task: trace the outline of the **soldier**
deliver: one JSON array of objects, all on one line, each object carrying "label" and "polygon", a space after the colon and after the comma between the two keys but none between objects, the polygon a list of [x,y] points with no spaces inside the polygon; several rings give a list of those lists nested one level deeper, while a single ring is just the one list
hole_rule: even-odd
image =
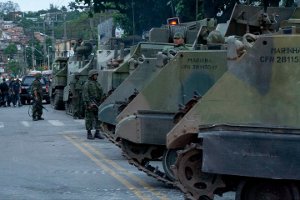
[{"label": "soldier", "polygon": [[7,102],[7,106],[10,107],[10,104],[13,103],[13,86],[15,82],[14,77],[15,76],[11,75],[9,80],[8,83],[9,90],[8,93]]},{"label": "soldier", "polygon": [[183,50],[191,50],[185,45],[184,41],[184,37],[182,33],[178,32],[176,32],[173,37],[173,41],[174,45],[173,47],[166,47],[161,51],[163,52],[159,52],[157,56],[158,60],[157,62],[157,66],[162,67],[166,65],[169,61],[171,59],[176,55],[178,51]]},{"label": "soldier", "polygon": [[168,47],[163,49],[162,52],[163,54],[168,56],[170,58],[174,57],[176,55],[177,51],[184,50],[189,50],[189,48],[185,45],[184,41],[184,37],[182,33],[178,32],[176,32],[173,37],[173,39],[174,47]]},{"label": "soldier", "polygon": [[78,72],[74,72],[74,80],[69,84],[73,86],[71,87],[72,95],[72,99],[74,107],[74,111],[73,116],[74,119],[81,118],[83,117],[82,100],[82,82],[80,81],[80,77]]},{"label": "soldier", "polygon": [[11,89],[12,91],[12,100],[14,107],[16,107],[17,103],[19,107],[23,105],[21,103],[20,100],[21,85],[20,80],[21,79],[17,78],[12,85]]},{"label": "soldier", "polygon": [[9,88],[5,78],[3,78],[3,81],[0,85],[2,99],[2,103],[4,107],[6,107],[8,103],[8,96]]},{"label": "soldier", "polygon": [[[85,124],[87,132],[87,139],[95,139],[93,138],[103,139],[103,138],[100,133],[100,122],[98,119],[98,105],[101,101],[103,93],[102,90],[101,85],[97,82],[98,72],[97,70],[90,70],[88,74],[88,79],[85,83],[83,87],[83,91],[82,96],[85,108]],[[95,129],[96,129],[94,137],[93,136],[91,132],[92,128],[93,128],[93,124],[95,125]]]},{"label": "soldier", "polygon": [[184,39],[184,37],[182,33],[178,32],[177,31],[174,35],[173,40],[174,45],[175,43],[174,49],[178,51],[179,50],[189,50],[189,48],[185,46]]},{"label": "soldier", "polygon": [[42,85],[40,81],[42,77],[41,73],[37,73],[35,76],[35,80],[33,82],[31,86],[31,93],[33,97],[32,118],[34,120],[32,121],[43,120],[45,119],[41,117],[43,113],[42,99],[43,95],[42,90]]}]

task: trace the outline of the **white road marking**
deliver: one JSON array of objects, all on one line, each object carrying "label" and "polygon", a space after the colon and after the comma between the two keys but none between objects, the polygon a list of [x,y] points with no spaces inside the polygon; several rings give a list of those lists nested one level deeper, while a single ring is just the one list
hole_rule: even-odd
[{"label": "white road marking", "polygon": [[48,120],[48,122],[54,126],[64,126],[64,123],[58,120]]},{"label": "white road marking", "polygon": [[84,133],[87,131],[84,129],[80,130],[76,129],[78,130],[72,130],[60,132],[63,134],[67,134],[78,133]]},{"label": "white road marking", "polygon": [[4,128],[4,123],[2,122],[0,122],[0,128]]},{"label": "white road marking", "polygon": [[74,121],[81,124],[85,124],[85,120],[83,119],[78,119],[74,120]]},{"label": "white road marking", "polygon": [[22,125],[26,127],[30,127],[30,125],[28,121],[22,121],[22,123],[21,121]]}]

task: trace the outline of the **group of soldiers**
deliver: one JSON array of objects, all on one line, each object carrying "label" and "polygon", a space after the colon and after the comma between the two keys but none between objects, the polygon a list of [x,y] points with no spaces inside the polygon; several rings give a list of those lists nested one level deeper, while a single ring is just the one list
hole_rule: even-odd
[{"label": "group of soldiers", "polygon": [[[85,125],[87,132],[87,139],[95,139],[93,138],[103,139],[103,138],[100,132],[100,122],[98,119],[98,107],[103,97],[103,92],[100,84],[97,81],[98,71],[94,69],[89,71],[88,76],[88,80],[84,83],[83,87],[82,96],[82,101],[84,105],[85,109]],[[31,87],[31,93],[33,98],[32,113],[32,121],[45,120],[42,116],[43,112],[42,97],[42,85],[40,81],[43,75],[37,73]],[[92,128],[96,128],[94,134],[92,132]]]},{"label": "group of soldiers", "polygon": [[3,78],[1,83],[0,84],[0,106],[7,107],[14,106],[14,107],[18,106],[22,106],[20,99],[21,87],[21,83],[19,79],[17,78],[15,81],[14,77],[12,77],[8,80],[7,80],[4,78]]}]

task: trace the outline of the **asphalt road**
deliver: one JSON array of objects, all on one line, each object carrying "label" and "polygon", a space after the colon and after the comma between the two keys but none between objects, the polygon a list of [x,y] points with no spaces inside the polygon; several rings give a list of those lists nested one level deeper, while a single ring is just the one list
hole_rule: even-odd
[{"label": "asphalt road", "polygon": [[[120,199],[133,200],[139,199],[144,200],[152,199],[173,200],[182,200],[184,198],[181,192],[175,188],[163,184],[139,171],[134,167],[128,164],[127,160],[122,155],[120,149],[107,140],[87,140],[86,138],[83,120],[75,120],[61,111],[53,110],[50,105],[45,105],[49,112],[44,111],[44,121],[32,121],[28,113],[29,105],[20,107],[16,107],[0,108],[0,200],[97,200],[101,199],[110,200],[116,200]],[[233,199],[233,194],[229,194],[215,199],[219,200],[229,200]]]}]

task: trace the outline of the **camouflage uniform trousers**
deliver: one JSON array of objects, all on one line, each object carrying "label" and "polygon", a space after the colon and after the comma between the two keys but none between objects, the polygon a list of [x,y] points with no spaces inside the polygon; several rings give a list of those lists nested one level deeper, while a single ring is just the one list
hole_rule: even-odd
[{"label": "camouflage uniform trousers", "polygon": [[90,109],[86,109],[85,114],[85,122],[86,130],[92,130],[93,128],[93,124],[96,130],[100,130],[101,123],[98,119],[98,109],[94,108]]},{"label": "camouflage uniform trousers", "polygon": [[43,112],[41,105],[42,105],[42,101],[41,100],[37,100],[39,101],[35,103],[35,102],[33,103],[32,112],[32,117],[35,118],[40,118],[42,116]]},{"label": "camouflage uniform trousers", "polygon": [[84,107],[81,105],[83,104],[81,95],[80,92],[78,96],[74,96],[72,100],[73,100],[74,104],[74,113],[73,115],[74,117],[83,118],[84,114]]}]

